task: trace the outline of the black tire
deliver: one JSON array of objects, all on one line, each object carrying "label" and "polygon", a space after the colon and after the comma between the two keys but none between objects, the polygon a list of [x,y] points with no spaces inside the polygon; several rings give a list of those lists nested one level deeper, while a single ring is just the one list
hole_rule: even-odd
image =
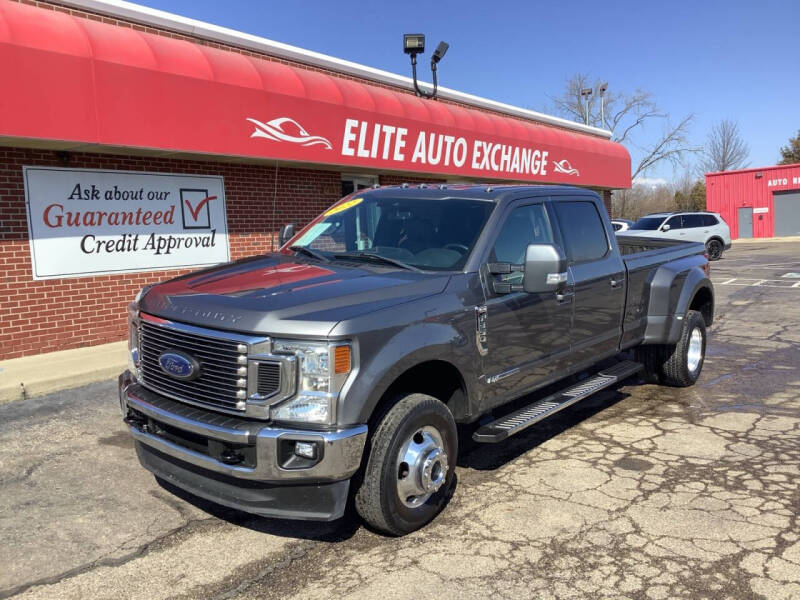
[{"label": "black tire", "polygon": [[[684,319],[680,337],[677,343],[672,345],[651,345],[641,346],[636,349],[636,359],[644,365],[643,378],[650,383],[657,383],[674,387],[687,387],[695,384],[702,370],[704,361],[707,337],[705,322],[700,312],[689,310]],[[700,339],[699,358],[694,365],[690,360],[690,349],[692,345],[692,334],[697,331]]]},{"label": "black tire", "polygon": [[710,261],[714,261],[718,260],[722,257],[724,246],[722,242],[718,239],[710,239],[706,244],[706,248]]},{"label": "black tire", "polygon": [[[451,495],[455,480],[455,467],[458,450],[458,439],[456,426],[452,415],[447,407],[437,399],[423,394],[409,394],[400,399],[379,422],[368,445],[369,454],[361,484],[355,495],[355,507],[360,516],[373,528],[392,535],[401,536],[417,530],[427,524],[443,509]],[[425,426],[434,428],[440,434],[447,457],[448,467],[444,482],[423,504],[412,508],[402,502],[398,493],[398,456],[403,446],[418,431]]]}]

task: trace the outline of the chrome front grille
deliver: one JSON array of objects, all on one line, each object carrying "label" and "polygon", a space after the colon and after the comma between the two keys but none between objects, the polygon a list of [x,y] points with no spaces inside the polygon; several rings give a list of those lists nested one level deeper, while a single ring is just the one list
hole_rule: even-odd
[{"label": "chrome front grille", "polygon": [[[140,346],[142,383],[152,390],[173,398],[231,412],[244,413],[246,408],[247,382],[247,358],[248,346],[238,340],[215,336],[216,332],[200,333],[197,329],[189,327],[178,329],[143,318],[140,325]],[[190,380],[177,379],[162,370],[158,358],[167,351],[179,351],[194,358],[200,365],[199,375]]]}]

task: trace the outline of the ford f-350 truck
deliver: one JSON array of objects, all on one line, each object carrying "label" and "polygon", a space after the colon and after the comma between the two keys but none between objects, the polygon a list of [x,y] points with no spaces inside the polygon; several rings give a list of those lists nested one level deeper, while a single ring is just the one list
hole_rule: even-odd
[{"label": "ford f-350 truck", "polygon": [[280,251],[195,272],[142,290],[130,306],[130,364],[119,380],[119,401],[142,465],[161,479],[201,497],[256,514],[288,518],[332,520],[342,516],[350,498],[367,524],[396,536],[416,530],[434,518],[452,492],[460,431],[468,431],[475,442],[496,443],[613,384],[639,373],[648,381],[674,386],[694,385],[703,367],[707,329],[714,317],[714,297],[702,244],[617,236],[596,193],[576,188],[528,186],[403,186],[364,190],[343,199],[296,234],[284,227]]}]

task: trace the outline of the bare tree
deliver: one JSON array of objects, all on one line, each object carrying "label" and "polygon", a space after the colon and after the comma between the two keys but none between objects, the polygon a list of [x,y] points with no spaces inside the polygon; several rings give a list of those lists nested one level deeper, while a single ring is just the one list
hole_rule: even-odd
[{"label": "bare tree", "polygon": [[649,213],[670,211],[675,210],[675,193],[672,186],[667,184],[649,185],[635,182],[632,188],[615,191],[612,197],[612,212],[615,217],[635,220]]},{"label": "bare tree", "polygon": [[679,176],[673,180],[672,187],[674,191],[673,196],[676,210],[692,210],[691,196],[692,190],[697,181],[696,177],[693,174],[692,169],[687,169]]},{"label": "bare tree", "polygon": [[[657,106],[650,92],[638,90],[631,94],[611,91],[600,92],[605,83],[598,79],[592,83],[588,75],[579,73],[567,80],[563,94],[552,99],[555,112],[563,116],[584,122],[588,119],[590,125],[610,130],[614,141],[626,144],[636,149],[637,156],[632,169],[632,178],[643,175],[659,163],[667,161],[675,165],[681,164],[687,154],[700,151],[689,143],[688,131],[694,116],[690,114],[675,122]],[[636,143],[636,135],[647,122],[661,119],[664,123],[660,137],[654,142],[643,145]],[[580,92],[585,89],[591,89],[592,93],[585,98]]]},{"label": "bare tree", "polygon": [[703,151],[701,166],[704,172],[718,172],[738,169],[747,166],[747,159],[749,155],[749,147],[740,135],[738,123],[731,120],[724,119],[712,126]]}]

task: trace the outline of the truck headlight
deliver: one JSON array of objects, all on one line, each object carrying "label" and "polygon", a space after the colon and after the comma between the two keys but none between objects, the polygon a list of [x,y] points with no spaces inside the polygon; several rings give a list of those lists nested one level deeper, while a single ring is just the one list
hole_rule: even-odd
[{"label": "truck headlight", "polygon": [[138,304],[134,302],[128,305],[128,322],[129,326],[128,347],[128,369],[136,380],[139,380],[140,357],[138,326],[138,317],[139,315]]},{"label": "truck headlight", "polygon": [[298,391],[295,396],[271,410],[271,419],[328,425],[335,423],[335,407],[340,392],[352,368],[351,349],[350,344],[295,341],[291,340],[274,340],[272,352],[280,354],[292,354],[296,356],[299,374]]}]

